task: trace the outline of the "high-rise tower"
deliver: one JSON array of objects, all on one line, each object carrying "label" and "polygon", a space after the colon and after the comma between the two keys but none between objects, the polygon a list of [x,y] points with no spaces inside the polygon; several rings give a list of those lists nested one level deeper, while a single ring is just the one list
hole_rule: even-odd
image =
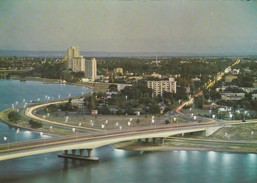
[{"label": "high-rise tower", "polygon": [[73,47],[68,48],[67,51],[67,62],[66,67],[67,69],[71,69],[74,72],[85,72],[85,60],[82,55],[81,57],[80,54],[80,53],[78,48],[73,46]]},{"label": "high-rise tower", "polygon": [[92,60],[87,60],[86,63],[87,63],[86,66],[87,70],[86,68],[86,74],[85,74],[87,78],[92,80],[94,81],[97,77],[97,60],[94,58],[90,59]]}]

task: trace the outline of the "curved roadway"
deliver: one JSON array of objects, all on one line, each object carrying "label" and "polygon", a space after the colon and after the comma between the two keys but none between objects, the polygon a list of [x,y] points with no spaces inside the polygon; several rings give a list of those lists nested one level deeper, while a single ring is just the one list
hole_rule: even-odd
[{"label": "curved roadway", "polygon": [[73,128],[88,130],[101,132],[104,130],[102,130],[91,128],[84,127],[71,125],[67,124],[60,123],[60,122],[48,120],[47,119],[41,118],[33,114],[33,111],[37,110],[39,108],[45,107],[52,104],[60,104],[66,102],[64,101],[56,101],[58,102],[54,102],[42,104],[34,106],[33,106],[29,108],[25,111],[25,115],[33,119],[45,122],[46,123],[50,124],[64,127]]}]

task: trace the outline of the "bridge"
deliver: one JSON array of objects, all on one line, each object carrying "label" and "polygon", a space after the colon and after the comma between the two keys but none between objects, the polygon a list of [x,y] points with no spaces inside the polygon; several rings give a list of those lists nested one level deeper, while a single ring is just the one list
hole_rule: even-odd
[{"label": "bridge", "polygon": [[[151,126],[131,129],[127,130],[123,130],[107,131],[99,133],[93,134],[78,134],[54,138],[34,140],[15,143],[9,143],[0,145],[0,161],[5,160],[35,155],[60,151],[64,151],[63,157],[76,158],[81,159],[94,160],[98,160],[98,158],[92,157],[91,154],[92,149],[103,146],[125,141],[140,139],[146,139],[153,138],[154,142],[158,137],[161,143],[166,138],[173,135],[175,135],[196,132],[206,132],[206,135],[210,135],[218,129],[222,127],[221,125],[210,123],[206,123],[204,124],[193,125],[175,126],[168,125],[156,126]],[[84,156],[84,150],[88,151],[87,152],[87,156]],[[72,150],[72,154],[68,154],[68,150]],[[76,155],[76,150],[79,150],[79,155]]]}]

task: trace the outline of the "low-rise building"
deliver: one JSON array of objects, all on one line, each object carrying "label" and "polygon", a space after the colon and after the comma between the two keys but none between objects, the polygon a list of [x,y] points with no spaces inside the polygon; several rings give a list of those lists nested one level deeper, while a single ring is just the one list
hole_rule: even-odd
[{"label": "low-rise building", "polygon": [[252,94],[252,100],[257,100],[257,94]]},{"label": "low-rise building", "polygon": [[118,74],[119,72],[122,76],[123,74],[123,68],[115,68],[114,71],[114,73]]},{"label": "low-rise building", "polygon": [[164,90],[165,92],[176,93],[176,82],[174,78],[169,78],[169,80],[152,81],[147,81],[147,87],[153,89],[155,95],[158,96],[156,95],[161,95],[162,97]]},{"label": "low-rise building", "polygon": [[225,76],[225,82],[231,82],[235,79],[237,79],[237,76],[235,75],[230,74],[230,75]]},{"label": "low-rise building", "polygon": [[245,98],[245,93],[221,93],[221,99],[227,101],[234,101],[232,100],[236,101],[241,100]]},{"label": "low-rise building", "polygon": [[124,89],[124,88],[128,86],[129,87],[133,86],[131,85],[133,84],[117,84],[117,91],[119,91],[119,92]]}]

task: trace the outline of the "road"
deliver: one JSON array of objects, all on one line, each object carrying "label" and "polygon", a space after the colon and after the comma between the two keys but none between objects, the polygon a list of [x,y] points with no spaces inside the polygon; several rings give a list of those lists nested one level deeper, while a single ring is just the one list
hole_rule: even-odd
[{"label": "road", "polygon": [[[91,134],[78,134],[67,136],[53,138],[47,139],[43,139],[28,141],[13,143],[8,143],[0,145],[0,154],[20,152],[21,151],[28,151],[28,150],[44,148],[55,146],[65,146],[63,145],[78,143],[87,141],[88,142],[100,141],[113,138],[118,139],[124,137],[130,137],[138,135],[154,134],[158,133],[163,133],[182,130],[192,130],[210,127],[217,126],[217,124],[209,123],[203,123],[205,124],[197,125],[193,125],[173,126],[169,125],[155,126],[142,127],[138,128],[134,128],[130,130],[124,130],[106,131],[105,133]],[[154,135],[152,136],[155,137]]]}]

